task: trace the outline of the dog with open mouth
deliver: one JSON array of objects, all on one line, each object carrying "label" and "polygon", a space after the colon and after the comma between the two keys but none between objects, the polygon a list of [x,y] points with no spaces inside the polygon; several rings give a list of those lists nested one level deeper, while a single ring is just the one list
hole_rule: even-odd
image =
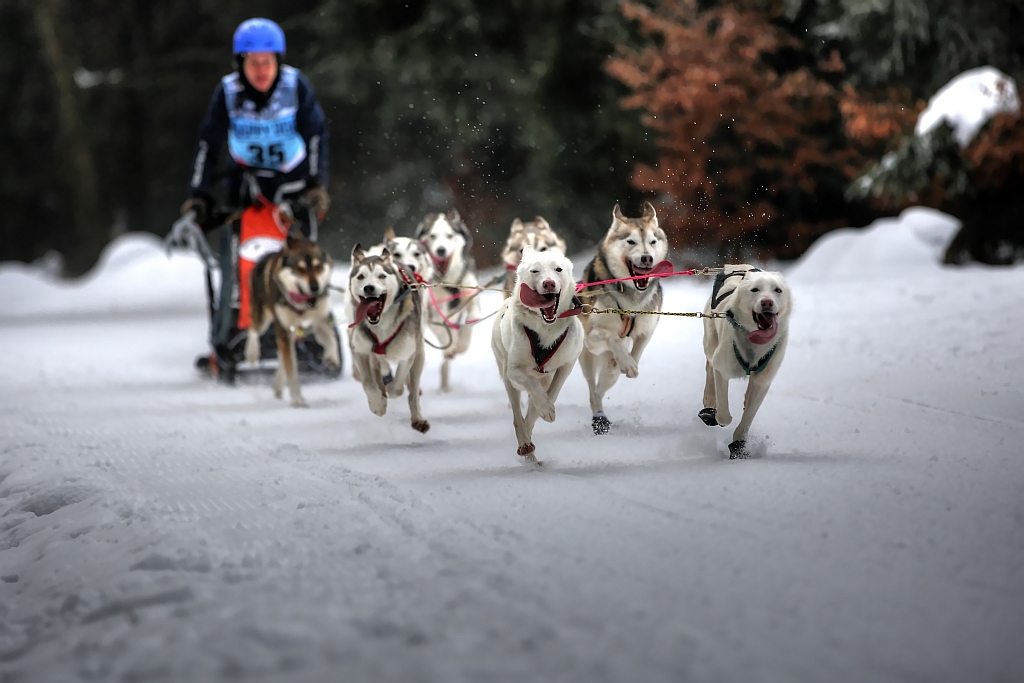
[{"label": "dog with open mouth", "polygon": [[743,414],[729,445],[730,459],[750,457],[746,441],[752,423],[784,358],[787,344],[792,300],[790,289],[780,273],[763,271],[746,264],[725,266],[716,278],[711,296],[704,309],[704,314],[721,313],[723,318],[705,318],[703,343],[706,356],[706,383],[703,398],[703,408],[697,416],[708,426],[728,426],[732,420],[729,404],[728,383],[730,379],[748,377]]},{"label": "dog with open mouth", "polygon": [[566,254],[566,242],[558,236],[547,221],[542,216],[537,216],[534,220],[525,222],[517,217],[511,224],[510,233],[502,250],[502,260],[506,270],[504,289],[504,295],[506,299],[513,294],[517,269],[522,257],[523,251],[527,245],[539,252],[544,252],[550,249],[556,249]]},{"label": "dog with open mouth", "polygon": [[248,330],[245,350],[246,360],[254,364],[260,360],[260,337],[270,325],[274,325],[278,351],[278,366],[272,384],[275,396],[281,399],[285,380],[288,384],[293,407],[308,406],[301,394],[295,352],[296,330],[312,327],[316,340],[325,348],[324,363],[332,369],[340,367],[338,343],[329,300],[329,286],[332,268],[330,256],[317,244],[301,236],[289,235],[283,248],[260,259],[252,271],[250,284],[251,298],[250,302],[251,321]]},{"label": "dog with open mouth", "polygon": [[[667,237],[659,225],[655,209],[649,202],[645,202],[643,215],[639,218],[626,218],[617,203],[614,208],[612,224],[598,248],[597,254],[584,270],[583,283],[590,283],[623,278],[641,278],[584,288],[580,295],[584,302],[595,307],[625,310],[661,311],[663,296],[660,278],[642,276],[673,270],[665,259],[668,251]],[[585,346],[580,357],[580,365],[588,384],[594,434],[603,435],[610,431],[611,423],[604,411],[603,398],[623,374],[630,378],[638,377],[640,359],[658,324],[658,315],[606,314],[592,314],[581,317],[585,333]]]},{"label": "dog with open mouth", "polygon": [[[393,227],[388,227],[383,234],[384,241],[365,249],[366,256],[380,256],[386,248],[390,253],[391,260],[403,269],[406,279],[410,282],[424,281],[429,282],[433,276],[433,266],[423,245],[415,238],[396,235]],[[381,355],[377,357],[385,384],[390,384],[394,376],[389,363]],[[429,294],[425,288],[419,291],[417,295],[421,298],[422,309],[425,314],[429,304]],[[353,364],[353,377],[357,382],[361,381],[357,368]]]},{"label": "dog with open mouth", "polygon": [[475,271],[475,263],[470,255],[473,236],[455,209],[448,212],[429,214],[417,227],[413,237],[420,241],[425,249],[434,269],[431,283],[441,285],[428,294],[427,319],[429,327],[444,350],[441,371],[441,391],[450,391],[450,366],[453,359],[469,350],[473,327],[465,322],[478,316],[478,299],[471,296],[476,292],[466,287],[476,287],[478,283]]},{"label": "dog with open mouth", "polygon": [[[387,249],[374,256],[368,256],[358,243],[352,251],[352,264],[349,276],[349,303],[353,318],[349,337],[354,369],[365,392],[371,412],[379,416],[386,415],[388,398],[399,398],[407,388],[412,428],[424,434],[431,427],[420,411],[420,382],[425,356],[423,332],[423,316],[421,299]],[[395,364],[396,369],[392,381],[385,383],[381,366]]]},{"label": "dog with open mouth", "polygon": [[[504,301],[498,312],[492,330],[492,349],[511,404],[514,427],[518,443],[517,453],[533,464],[539,464],[534,454],[533,431],[537,418],[553,423],[555,416],[555,402],[583,347],[583,328],[577,316],[582,311],[582,303],[576,295],[571,263],[559,250],[537,251],[527,245],[516,273],[516,293]],[[524,416],[521,393],[526,392],[527,404]]]}]

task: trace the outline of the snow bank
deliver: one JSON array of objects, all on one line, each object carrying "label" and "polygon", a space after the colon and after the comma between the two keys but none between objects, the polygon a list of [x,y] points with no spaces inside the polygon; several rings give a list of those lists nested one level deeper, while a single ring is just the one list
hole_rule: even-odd
[{"label": "snow bank", "polygon": [[944,119],[954,130],[954,135],[961,147],[966,147],[985,124],[998,113],[1016,113],[1020,111],[1021,105],[1015,81],[994,67],[982,67],[961,73],[942,88],[930,99],[927,108],[920,114],[915,130],[918,136],[924,136],[938,126]]},{"label": "snow bank", "polygon": [[817,282],[905,277],[910,272],[939,269],[943,252],[961,225],[957,219],[933,209],[921,207],[907,208],[898,218],[881,219],[862,229],[846,228],[828,233],[819,239],[787,272],[787,277],[791,282],[805,284]]},{"label": "snow bank", "polygon": [[108,245],[94,269],[81,279],[72,281],[61,280],[47,273],[44,267],[12,263],[0,264],[0,290],[4,295],[0,301],[0,318],[14,317],[181,311],[200,311],[205,307],[203,264],[195,254],[177,251],[169,258],[158,238],[147,233],[128,233],[117,238]]}]

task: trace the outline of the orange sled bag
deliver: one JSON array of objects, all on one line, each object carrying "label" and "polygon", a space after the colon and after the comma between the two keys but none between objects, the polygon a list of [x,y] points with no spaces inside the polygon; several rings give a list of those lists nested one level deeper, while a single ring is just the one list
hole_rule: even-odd
[{"label": "orange sled bag", "polygon": [[277,206],[261,197],[258,201],[243,212],[241,219],[240,241],[238,254],[239,258],[239,308],[238,329],[247,330],[251,323],[250,303],[251,291],[251,274],[257,262],[266,255],[277,252],[283,248],[288,232],[288,225]]}]

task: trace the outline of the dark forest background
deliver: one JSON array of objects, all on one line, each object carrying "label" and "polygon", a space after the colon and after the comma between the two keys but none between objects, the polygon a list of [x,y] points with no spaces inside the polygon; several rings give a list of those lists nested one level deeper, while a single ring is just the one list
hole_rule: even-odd
[{"label": "dark forest background", "polygon": [[[357,241],[375,241],[387,225],[407,234],[427,211],[456,206],[479,235],[478,259],[492,262],[513,218],[544,215],[575,249],[592,243],[606,230],[615,201],[636,212],[643,197],[656,201],[676,248],[704,247],[724,258],[751,252],[764,256],[795,257],[827,229],[865,222],[908,203],[903,195],[860,199],[847,192],[850,180],[906,138],[925,99],[964,69],[991,64],[1024,83],[1024,8],[1019,0],[707,0],[660,0],[624,4],[610,0],[0,0],[0,260],[32,261],[53,250],[63,255],[68,276],[87,271],[110,238],[130,229],[165,234],[185,196],[198,126],[217,80],[232,68],[231,35],[240,20],[265,15],[281,23],[288,38],[287,61],[308,74],[331,121],[331,209],[322,239],[339,255]],[[1022,155],[1002,154],[1013,178],[1024,174]],[[1004,122],[996,148],[1024,138]],[[962,156],[968,173],[981,163],[967,152]],[[991,239],[1019,241],[1019,227]],[[704,77],[693,77],[692,64],[702,64]],[[947,209],[940,192],[932,203]]]}]

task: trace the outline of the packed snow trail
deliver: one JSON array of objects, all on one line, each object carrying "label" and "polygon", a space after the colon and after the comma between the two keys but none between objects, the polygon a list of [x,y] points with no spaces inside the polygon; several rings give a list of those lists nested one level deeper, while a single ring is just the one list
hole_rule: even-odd
[{"label": "packed snow trail", "polygon": [[[438,394],[438,354],[431,352],[422,404],[433,429],[422,436],[409,427],[405,400],[392,401],[384,419],[370,415],[362,389],[351,380],[305,385],[309,410],[291,409],[264,385],[220,386],[197,377],[190,365],[206,334],[199,267],[178,256],[168,265],[132,241],[136,261],[102,269],[83,290],[65,291],[22,269],[0,269],[0,285],[15,302],[0,313],[0,674],[2,681],[143,680],[625,681],[1020,680],[1024,674],[1024,408],[1024,345],[1024,269],[940,268],[932,263],[949,231],[941,216],[921,211],[865,231],[835,233],[789,272],[797,306],[787,359],[754,424],[761,459],[727,461],[728,429],[710,429],[698,421],[704,369],[699,321],[663,319],[635,380],[621,380],[607,399],[613,434],[592,436],[584,379],[576,371],[558,403],[558,420],[537,427],[538,454],[549,467],[531,472],[517,459],[510,414],[489,347],[488,328],[477,330],[472,351],[453,365],[453,394]],[[711,282],[694,279],[667,284],[666,310],[700,310]],[[172,294],[131,301],[123,272],[160,270]]]}]

